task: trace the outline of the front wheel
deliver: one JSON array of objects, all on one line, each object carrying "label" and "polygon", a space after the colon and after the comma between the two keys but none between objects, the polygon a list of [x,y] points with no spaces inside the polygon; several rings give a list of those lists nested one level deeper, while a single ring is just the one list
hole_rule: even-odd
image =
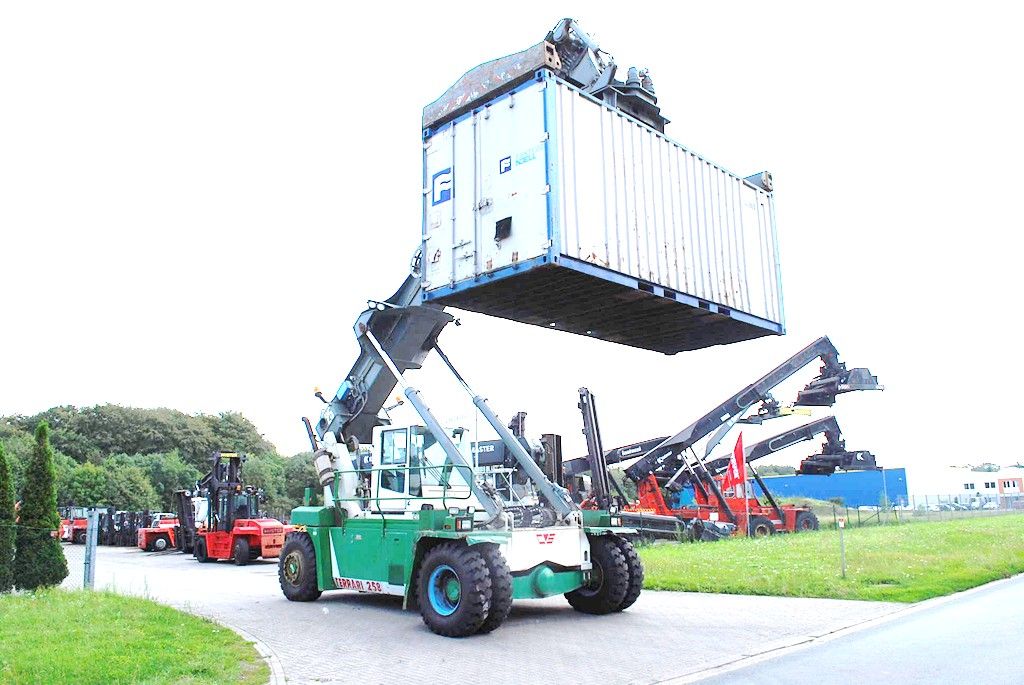
[{"label": "front wheel", "polygon": [[208,554],[206,540],[200,537],[195,543],[194,556],[201,563],[205,563],[210,561]]},{"label": "front wheel", "polygon": [[772,535],[776,532],[774,524],[768,518],[761,516],[752,516],[749,521],[748,532],[750,537],[767,537]]},{"label": "front wheel", "polygon": [[597,536],[590,538],[590,547],[592,566],[590,578],[587,584],[565,595],[571,606],[578,611],[590,614],[605,614],[614,612],[622,609],[630,588],[630,579],[629,566],[616,538],[612,536]]},{"label": "front wheel", "polygon": [[169,546],[169,539],[165,536],[159,536],[153,541],[152,546],[153,550],[159,552],[165,551]]},{"label": "front wheel", "polygon": [[316,555],[312,541],[308,534],[292,532],[287,535],[279,559],[279,583],[286,598],[291,601],[314,601],[322,594],[317,584],[316,569]]},{"label": "front wheel", "polygon": [[245,538],[237,538],[233,546],[233,559],[235,564],[239,566],[244,566],[248,564],[250,560],[250,546],[248,540]]},{"label": "front wheel", "polygon": [[814,513],[809,511],[803,511],[798,513],[795,519],[795,528],[797,532],[815,530],[819,530],[819,523],[818,519]]},{"label": "front wheel", "polygon": [[431,548],[424,557],[419,569],[417,587],[417,597],[423,622],[435,633],[450,637],[464,637],[478,632],[484,624],[491,607],[492,589],[488,565],[480,551],[460,543],[446,542]]}]

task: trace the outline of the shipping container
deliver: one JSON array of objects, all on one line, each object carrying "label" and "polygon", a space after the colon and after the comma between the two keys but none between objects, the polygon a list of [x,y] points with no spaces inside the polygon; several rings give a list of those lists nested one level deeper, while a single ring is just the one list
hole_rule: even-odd
[{"label": "shipping container", "polygon": [[764,173],[743,179],[627,115],[600,102],[542,69],[533,79],[440,126],[424,129],[422,275],[424,300],[671,354],[784,332],[780,271],[770,174]]},{"label": "shipping container", "polygon": [[[883,500],[893,504],[905,504],[908,500],[907,475],[904,468],[893,468],[875,471],[861,471],[837,472],[830,476],[820,475],[796,475],[764,477],[764,481],[772,495],[778,498],[795,497],[803,497],[822,500],[841,498],[844,504],[849,507],[866,506],[879,506]],[[764,497],[762,489],[754,484],[755,496]]]}]

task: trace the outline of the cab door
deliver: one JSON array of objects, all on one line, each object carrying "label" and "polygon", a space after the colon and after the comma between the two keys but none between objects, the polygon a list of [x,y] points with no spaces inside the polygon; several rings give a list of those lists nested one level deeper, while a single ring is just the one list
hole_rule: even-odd
[{"label": "cab door", "polygon": [[407,427],[397,429],[386,429],[381,432],[377,462],[380,468],[374,471],[371,480],[371,510],[382,512],[406,512],[409,502],[409,474],[407,469],[409,454],[409,439]]}]

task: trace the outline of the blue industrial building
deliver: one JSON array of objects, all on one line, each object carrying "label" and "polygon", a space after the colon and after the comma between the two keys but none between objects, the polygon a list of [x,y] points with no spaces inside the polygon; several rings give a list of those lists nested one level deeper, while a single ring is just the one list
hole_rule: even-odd
[{"label": "blue industrial building", "polygon": [[[885,496],[892,505],[908,502],[908,494],[906,472],[902,467],[880,471],[863,471],[837,472],[831,476],[817,475],[800,475],[765,477],[766,485],[775,497],[805,497],[823,500],[841,498],[846,506],[879,506]],[[760,497],[763,493],[754,481],[754,490]]]}]

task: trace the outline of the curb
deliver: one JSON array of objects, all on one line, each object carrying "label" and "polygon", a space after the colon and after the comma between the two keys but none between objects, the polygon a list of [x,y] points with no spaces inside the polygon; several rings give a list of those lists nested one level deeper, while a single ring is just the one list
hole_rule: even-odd
[{"label": "curb", "polygon": [[242,629],[219,620],[215,619],[211,619],[235,632],[245,640],[253,644],[259,654],[267,664],[270,669],[270,677],[267,685],[285,685],[286,680],[283,667],[279,658],[269,645],[268,645],[255,636]]},{"label": "curb", "polygon": [[859,622],[821,634],[794,638],[792,642],[755,654],[695,672],[658,681],[656,685],[685,685],[739,670],[755,664],[770,660],[820,644],[863,631],[869,628],[931,608],[945,604],[955,600],[1010,581],[1020,576],[1016,575],[1008,578],[1002,578],[952,594],[920,601],[892,611],[881,616]]}]

